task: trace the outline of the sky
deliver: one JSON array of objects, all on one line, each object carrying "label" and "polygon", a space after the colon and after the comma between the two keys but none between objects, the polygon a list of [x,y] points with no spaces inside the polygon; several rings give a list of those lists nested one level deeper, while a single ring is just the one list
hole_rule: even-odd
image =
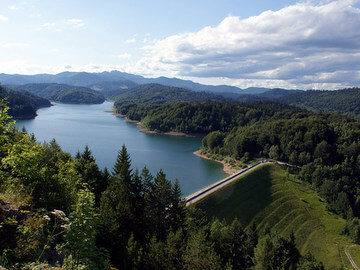
[{"label": "sky", "polygon": [[227,84],[243,88],[252,87],[279,87],[291,89],[337,89],[345,87],[360,86],[360,4],[358,0],[321,1],[257,0],[248,1],[236,0],[91,0],[0,0],[0,73],[17,74],[59,73],[65,71],[77,71],[98,72],[116,70],[151,77],[165,76],[191,80],[207,84]]}]

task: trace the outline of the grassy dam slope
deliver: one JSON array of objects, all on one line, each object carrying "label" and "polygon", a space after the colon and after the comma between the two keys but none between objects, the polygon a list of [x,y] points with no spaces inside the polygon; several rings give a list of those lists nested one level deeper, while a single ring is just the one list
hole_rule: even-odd
[{"label": "grassy dam slope", "polygon": [[[230,221],[237,216],[245,228],[254,221],[260,231],[266,228],[276,231],[283,236],[288,236],[292,231],[295,235],[297,246],[301,253],[305,254],[308,250],[319,260],[323,262],[326,269],[352,268],[345,254],[345,247],[352,245],[341,233],[345,224],[345,220],[327,210],[326,205],[316,193],[310,187],[296,179],[296,177],[287,171],[286,167],[279,165],[269,164],[258,168],[253,172],[242,177],[199,201],[195,205],[205,211],[209,217],[216,217]],[[354,246],[351,251],[356,254],[357,250]]]}]

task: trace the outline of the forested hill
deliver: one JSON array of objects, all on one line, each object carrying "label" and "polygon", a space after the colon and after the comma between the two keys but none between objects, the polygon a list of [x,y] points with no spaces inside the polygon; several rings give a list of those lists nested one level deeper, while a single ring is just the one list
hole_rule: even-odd
[{"label": "forested hill", "polygon": [[88,87],[94,90],[99,91],[107,98],[111,99],[111,100],[115,99],[116,96],[126,91],[139,85],[134,82],[129,80],[119,80],[115,81],[106,81],[93,84]]},{"label": "forested hill", "polygon": [[316,90],[303,91],[299,92],[289,95],[283,96],[273,100],[275,101],[289,104],[293,105],[309,110],[324,113],[333,113],[333,112],[346,115],[359,120],[360,118],[360,88],[350,88],[352,89],[347,89],[331,91],[322,91]]},{"label": "forested hill", "polygon": [[221,96],[210,93],[204,92],[197,92],[185,89],[184,88],[172,87],[156,84],[146,84],[148,85],[143,85],[130,89],[119,95],[116,98],[115,106],[119,106],[125,104],[129,104],[133,103],[138,104],[157,104],[172,103],[182,101],[191,101],[195,102],[200,101],[222,101],[226,99]]},{"label": "forested hill", "polygon": [[44,107],[48,107],[52,105],[49,100],[32,94],[28,92],[20,92],[4,88],[1,89],[0,96],[6,98],[9,109],[8,113],[16,119],[27,118],[35,118],[37,109]]},{"label": "forested hill", "polygon": [[275,103],[266,101],[244,104],[246,103],[214,102],[207,102],[181,102],[165,104],[131,104],[117,105],[117,113],[124,115],[130,119],[140,121],[142,126],[151,130],[163,132],[174,131],[189,134],[206,134],[212,131],[220,130],[224,132],[229,131],[235,127],[249,125],[259,121],[266,121],[271,118],[281,119],[290,118],[294,115],[308,115],[308,113],[285,104]]},{"label": "forested hill", "polygon": [[18,85],[14,85],[8,86],[12,89],[19,91],[26,91],[38,96],[46,98],[50,100],[63,103],[76,104],[99,104],[105,101],[103,94],[91,89],[84,87],[70,86],[70,85],[51,83],[45,83],[43,84],[36,84]]}]

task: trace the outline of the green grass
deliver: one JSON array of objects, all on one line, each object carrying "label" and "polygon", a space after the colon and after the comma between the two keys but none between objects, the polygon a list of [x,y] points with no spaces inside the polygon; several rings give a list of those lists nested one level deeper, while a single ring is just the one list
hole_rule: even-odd
[{"label": "green grass", "polygon": [[[284,166],[268,164],[261,167],[248,175],[241,177],[236,181],[213,193],[196,203],[196,206],[206,211],[208,216],[226,220],[230,223],[236,216],[245,227],[255,222],[260,231],[269,228],[284,236],[288,236],[292,231],[295,235],[297,246],[303,255],[309,250],[318,260],[322,261],[327,269],[337,269],[349,267],[343,248],[350,243],[341,233],[345,224],[345,220],[327,210],[326,205],[310,187],[296,179],[295,175],[289,174]],[[351,251],[356,252],[354,247]]]},{"label": "green grass", "polygon": [[360,246],[353,246],[348,249],[354,261],[357,265],[359,268],[360,266]]}]

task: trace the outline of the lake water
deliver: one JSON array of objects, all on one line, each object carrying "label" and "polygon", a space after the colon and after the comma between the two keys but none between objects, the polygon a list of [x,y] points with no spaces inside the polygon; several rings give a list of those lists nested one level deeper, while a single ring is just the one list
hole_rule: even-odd
[{"label": "lake water", "polygon": [[139,132],[136,124],[126,122],[121,118],[107,112],[112,109],[112,103],[106,102],[99,105],[80,105],[60,104],[47,108],[38,109],[38,115],[35,119],[27,120],[17,120],[16,125],[20,128],[25,127],[29,133],[34,133],[39,142],[51,141],[54,137],[63,150],[74,155],[79,151],[83,151],[87,144],[90,148],[100,168],[106,167],[111,171],[119,151],[124,143],[131,157],[133,169],[142,169],[145,165],[154,176],[161,168],[166,174],[168,179],[172,181],[178,178],[184,195],[188,195],[227,176],[222,170],[222,164],[202,159],[192,154],[201,147],[201,139],[166,135],[150,134]]}]

